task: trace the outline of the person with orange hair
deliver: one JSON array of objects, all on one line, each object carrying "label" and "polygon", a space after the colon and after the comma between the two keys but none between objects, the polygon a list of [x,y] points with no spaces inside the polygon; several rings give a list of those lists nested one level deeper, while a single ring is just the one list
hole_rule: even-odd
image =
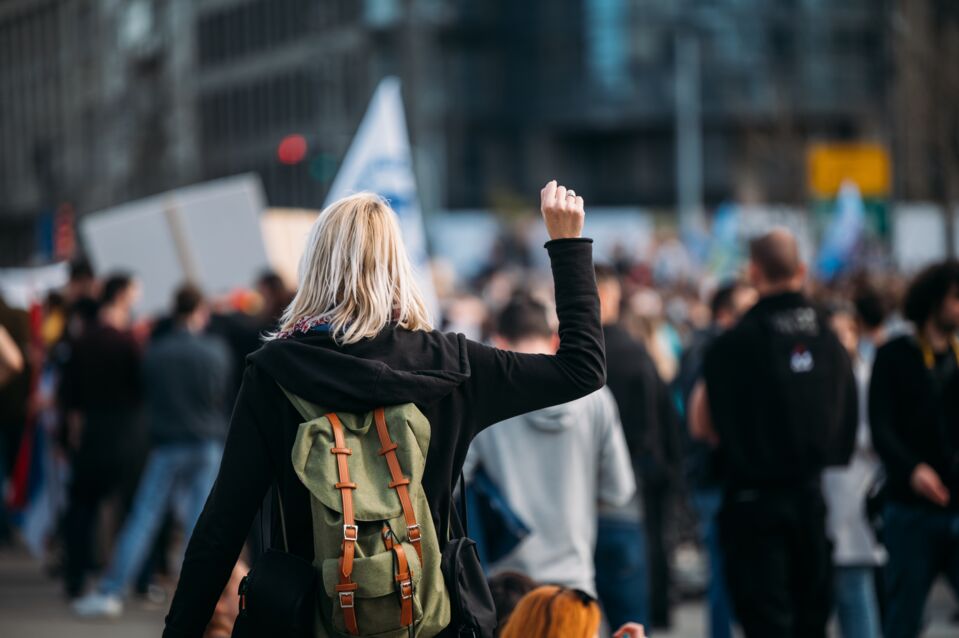
[{"label": "person with orange hair", "polygon": [[[596,599],[580,590],[552,585],[538,587],[530,592],[519,602],[500,633],[500,638],[594,638],[598,636],[601,620],[601,611]],[[614,638],[645,638],[643,626],[630,622],[614,634]]]}]

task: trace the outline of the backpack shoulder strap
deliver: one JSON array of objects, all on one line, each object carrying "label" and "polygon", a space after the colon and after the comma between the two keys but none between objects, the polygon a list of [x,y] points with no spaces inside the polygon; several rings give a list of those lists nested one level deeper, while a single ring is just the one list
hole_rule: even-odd
[{"label": "backpack shoulder strap", "polygon": [[392,479],[388,486],[395,491],[400,501],[407,527],[408,537],[422,562],[423,557],[421,545],[421,530],[416,518],[408,487],[411,481],[404,475],[396,453],[398,446],[391,438],[386,420],[384,408],[380,407],[374,410],[374,420],[377,433],[381,446],[378,454],[386,459],[389,471]]}]

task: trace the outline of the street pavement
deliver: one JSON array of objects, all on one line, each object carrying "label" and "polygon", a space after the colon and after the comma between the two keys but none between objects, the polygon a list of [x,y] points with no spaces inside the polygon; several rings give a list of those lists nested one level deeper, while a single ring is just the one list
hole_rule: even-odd
[{"label": "street pavement", "polygon": [[[78,620],[71,612],[61,593],[59,583],[45,574],[42,566],[21,550],[0,549],[0,638],[157,638],[161,635],[166,605],[135,601],[128,603],[126,612],[119,620]],[[705,636],[703,606],[698,602],[688,602],[678,606],[674,615],[674,626],[671,632],[655,632],[658,638],[700,638]],[[959,635],[959,625],[950,624],[948,618],[956,607],[943,587],[938,587],[934,595],[930,609],[933,623],[923,638],[954,638]]]}]

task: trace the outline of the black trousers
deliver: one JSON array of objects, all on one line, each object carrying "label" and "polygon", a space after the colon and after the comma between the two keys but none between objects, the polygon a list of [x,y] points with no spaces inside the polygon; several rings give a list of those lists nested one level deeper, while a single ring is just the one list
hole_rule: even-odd
[{"label": "black trousers", "polygon": [[728,590],[738,619],[747,638],[826,638],[826,628],[832,605],[832,579],[831,546],[825,531],[826,510],[819,486],[803,486],[794,488],[770,490],[729,490],[719,517],[720,538],[725,558]]},{"label": "black trousers", "polygon": [[64,571],[65,589],[68,597],[82,595],[88,575],[99,567],[94,546],[101,509],[106,502],[115,500],[120,507],[121,514],[125,513],[135,489],[145,453],[145,441],[139,429],[141,425],[136,412],[119,410],[111,413],[88,416],[80,448],[72,457],[72,474],[63,526],[65,558]]},{"label": "black trousers", "polygon": [[654,486],[646,487],[643,494],[645,519],[644,524],[647,534],[647,554],[649,570],[649,626],[660,629],[668,629],[671,625],[671,577],[667,536],[667,525],[671,494],[668,486],[660,483]]}]

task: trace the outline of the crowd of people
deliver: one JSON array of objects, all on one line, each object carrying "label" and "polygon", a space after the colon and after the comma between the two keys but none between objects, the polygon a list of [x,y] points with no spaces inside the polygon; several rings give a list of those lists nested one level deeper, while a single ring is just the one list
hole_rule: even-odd
[{"label": "crowd of people", "polygon": [[[277,508],[286,505],[282,534],[287,551],[313,558],[309,496],[288,461],[300,418],[284,392],[361,414],[371,401],[415,403],[435,426],[428,448],[446,461],[427,462],[422,481],[437,530],[466,531],[475,539],[499,621],[498,636],[595,636],[639,636],[669,627],[675,595],[673,552],[680,541],[695,540],[707,558],[709,636],[727,638],[736,624],[751,636],[823,636],[833,614],[844,638],[919,636],[928,592],[940,574],[959,591],[959,296],[959,263],[934,263],[911,279],[859,273],[828,282],[810,281],[793,235],[781,228],[752,239],[741,276],[707,289],[691,280],[657,281],[647,266],[624,259],[593,265],[577,233],[549,223],[553,282],[502,254],[473,280],[440,287],[444,328],[470,337],[407,343],[408,333],[378,333],[376,320],[315,314],[323,294],[303,289],[340,279],[374,292],[388,284],[345,269],[375,262],[322,263],[325,240],[348,252],[356,230],[314,230],[313,269],[295,293],[269,272],[255,283],[256,294],[209,300],[194,285],[183,285],[171,301],[169,316],[143,320],[134,315],[140,285],[130,273],[95,275],[87,263],[74,263],[68,286],[47,296],[39,319],[0,303],[0,416],[3,476],[13,482],[24,442],[39,427],[54,442],[65,494],[46,542],[49,560],[79,616],[118,616],[131,592],[159,597],[164,576],[174,578],[186,551],[183,574],[168,622],[168,635],[188,635],[201,619],[209,635],[229,635],[237,612],[236,582],[276,536]],[[384,310],[383,325],[422,330],[414,295]],[[18,507],[7,499],[0,534],[10,539]],[[212,622],[205,606],[233,574]],[[468,505],[464,522],[449,507],[454,493]],[[290,424],[265,435],[256,418]],[[342,310],[342,288],[327,303]],[[231,549],[246,545],[239,568]],[[331,333],[349,336],[332,350]],[[386,251],[381,264],[399,259]],[[351,312],[364,308],[358,294]]]}]

